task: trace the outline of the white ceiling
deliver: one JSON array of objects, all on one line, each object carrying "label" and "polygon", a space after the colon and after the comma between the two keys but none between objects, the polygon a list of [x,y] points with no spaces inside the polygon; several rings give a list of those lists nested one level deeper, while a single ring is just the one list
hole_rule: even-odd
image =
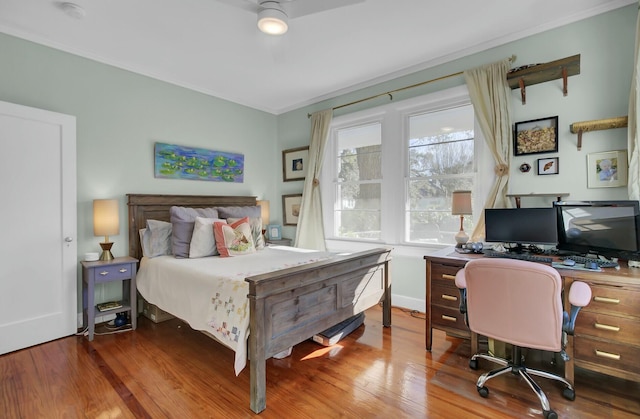
[{"label": "white ceiling", "polygon": [[[84,19],[75,19],[63,13],[57,0],[0,0],[0,32],[19,37],[254,108],[278,114],[460,57],[636,2],[632,0],[456,0],[437,1],[417,0],[369,0],[356,4],[291,19],[288,33],[277,38],[258,32],[255,13],[219,0],[71,0],[86,10]],[[251,0],[231,0],[241,3]]]}]

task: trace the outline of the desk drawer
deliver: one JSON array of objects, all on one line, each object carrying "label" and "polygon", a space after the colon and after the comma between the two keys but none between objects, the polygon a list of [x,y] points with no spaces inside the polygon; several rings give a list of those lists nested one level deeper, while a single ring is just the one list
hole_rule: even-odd
[{"label": "desk drawer", "polygon": [[590,304],[584,308],[585,311],[601,313],[622,314],[628,316],[640,317],[640,292],[620,288],[612,286],[606,286],[590,284],[592,292],[592,298]]},{"label": "desk drawer", "polygon": [[577,315],[575,330],[575,335],[598,337],[606,340],[640,346],[640,321],[637,319],[632,319],[586,311],[582,311]]},{"label": "desk drawer", "polygon": [[575,359],[587,361],[612,368],[636,374],[640,374],[640,364],[637,363],[640,358],[640,347],[627,345],[611,342],[606,342],[581,336],[576,336],[574,342],[574,355]]},{"label": "desk drawer", "polygon": [[459,310],[460,302],[460,295],[459,291],[457,287],[452,287],[451,284],[447,283],[443,280],[438,281],[434,281],[432,285],[431,304],[444,306]]},{"label": "desk drawer", "polygon": [[448,281],[451,285],[455,287],[455,276],[458,271],[463,267],[461,266],[448,265],[436,263],[431,263],[431,280],[434,282],[439,280],[442,281]]},{"label": "desk drawer", "polygon": [[466,325],[464,321],[464,315],[460,312],[458,308],[449,308],[438,306],[432,306],[431,311],[431,321],[434,326],[439,325],[445,327],[468,331],[469,330]]},{"label": "desk drawer", "polygon": [[110,281],[115,280],[130,279],[132,275],[132,265],[127,263],[128,264],[122,264],[114,265],[103,267],[97,267],[93,268],[95,273],[95,282]]}]

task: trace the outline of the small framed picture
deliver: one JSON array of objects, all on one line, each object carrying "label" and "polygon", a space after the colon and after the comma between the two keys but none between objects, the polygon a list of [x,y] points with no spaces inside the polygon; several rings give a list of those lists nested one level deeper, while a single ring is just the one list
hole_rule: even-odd
[{"label": "small framed picture", "polygon": [[545,158],[537,160],[537,175],[550,175],[559,173],[559,166],[558,168],[559,160],[558,156],[553,158]]},{"label": "small framed picture", "polygon": [[558,116],[550,117],[516,123],[514,133],[514,156],[533,154],[558,152]]},{"label": "small framed picture", "polygon": [[302,194],[294,194],[292,195],[283,195],[283,213],[284,225],[297,225],[300,212],[301,202],[302,198]]},{"label": "small framed picture", "polygon": [[267,228],[267,235],[268,239],[273,240],[280,240],[282,239],[281,230],[281,226],[279,225],[268,225]]},{"label": "small framed picture", "polygon": [[289,181],[304,180],[306,172],[309,152],[309,146],[295,148],[282,151],[283,173],[283,181]]},{"label": "small framed picture", "polygon": [[627,163],[627,151],[622,150],[603,152],[595,153],[591,153],[587,155],[587,164],[588,188],[618,187],[627,185],[628,168]]}]

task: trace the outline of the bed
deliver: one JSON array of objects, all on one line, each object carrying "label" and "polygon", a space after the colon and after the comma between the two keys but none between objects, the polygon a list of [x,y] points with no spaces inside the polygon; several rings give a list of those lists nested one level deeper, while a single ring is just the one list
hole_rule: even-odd
[{"label": "bed", "polygon": [[[266,360],[311,337],[316,334],[377,304],[382,303],[382,319],[384,327],[391,327],[391,283],[389,275],[390,248],[379,248],[361,252],[336,255],[313,262],[265,273],[248,276],[244,278],[248,285],[249,326],[248,351],[250,374],[250,407],[256,414],[266,409]],[[173,206],[197,208],[245,206],[255,206],[257,201],[255,196],[217,196],[181,195],[128,194],[129,230],[129,255],[140,260],[142,256],[139,230],[145,228],[147,220],[169,221],[169,209]],[[159,306],[163,310],[173,313],[165,307]],[[214,335],[204,332],[219,342]]]}]

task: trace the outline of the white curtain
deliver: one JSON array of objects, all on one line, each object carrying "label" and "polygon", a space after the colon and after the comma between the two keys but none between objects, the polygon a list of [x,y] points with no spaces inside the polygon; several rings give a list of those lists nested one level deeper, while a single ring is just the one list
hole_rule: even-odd
[{"label": "white curtain", "polygon": [[638,76],[640,72],[640,55],[638,50],[640,47],[640,13],[637,18],[636,31],[635,51],[634,66],[631,83],[628,117],[628,157],[629,161],[628,180],[628,190],[629,200],[640,200],[640,151],[637,125],[638,121],[638,108],[640,92],[638,88]]},{"label": "white curtain", "polygon": [[[464,76],[478,123],[494,158],[496,179],[485,201],[484,208],[502,208],[512,206],[506,195],[508,190],[509,170],[508,164],[510,160],[512,137],[510,109],[511,109],[510,100],[511,90],[508,85],[506,77],[510,67],[510,58],[505,60],[477,68],[464,71]],[[472,234],[472,241],[481,241],[484,237],[484,211],[482,211]]]},{"label": "white curtain", "polygon": [[311,114],[311,140],[309,150],[309,156],[304,184],[303,193],[294,246],[298,247],[323,251],[326,250],[322,212],[319,179],[325,147],[333,114],[332,108]]}]

